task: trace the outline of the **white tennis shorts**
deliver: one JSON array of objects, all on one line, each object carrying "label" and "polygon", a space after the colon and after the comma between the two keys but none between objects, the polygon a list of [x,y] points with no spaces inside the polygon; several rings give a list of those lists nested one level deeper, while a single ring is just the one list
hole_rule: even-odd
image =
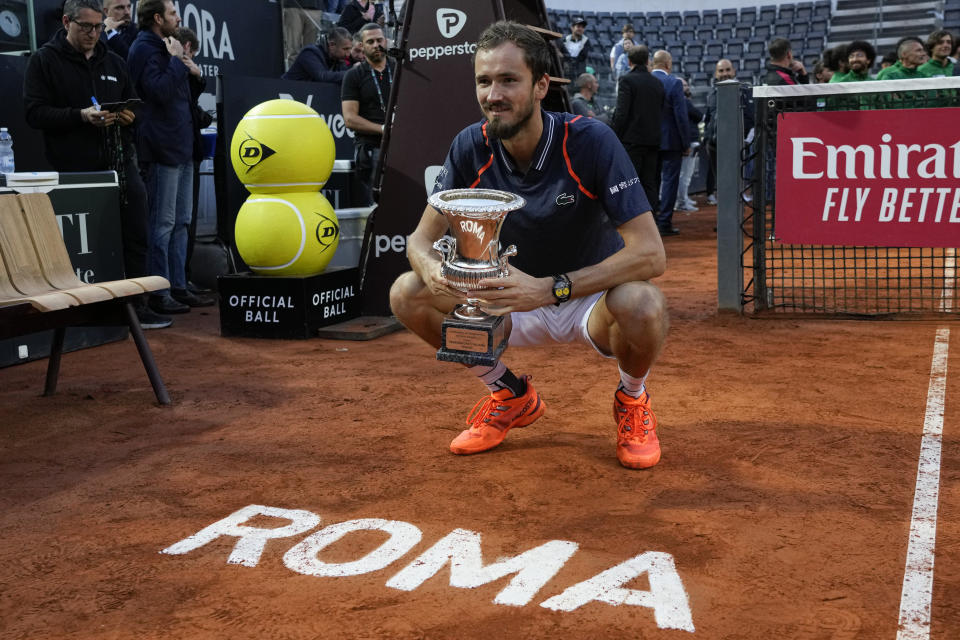
[{"label": "white tennis shorts", "polygon": [[512,329],[509,339],[509,346],[514,347],[533,346],[554,343],[581,343],[591,346],[604,357],[613,358],[611,354],[603,353],[590,337],[588,330],[588,320],[592,311],[604,292],[599,292],[589,296],[573,299],[559,305],[549,305],[529,311],[511,313]]}]

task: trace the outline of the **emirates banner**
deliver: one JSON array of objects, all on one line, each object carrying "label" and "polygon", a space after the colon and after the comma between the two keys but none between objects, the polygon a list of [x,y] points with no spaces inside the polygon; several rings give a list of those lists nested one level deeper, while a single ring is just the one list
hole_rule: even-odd
[{"label": "emirates banner", "polygon": [[775,238],[789,244],[881,246],[902,247],[960,247],[960,113],[960,108],[938,108],[934,109],[793,113],[784,113],[778,121]]}]

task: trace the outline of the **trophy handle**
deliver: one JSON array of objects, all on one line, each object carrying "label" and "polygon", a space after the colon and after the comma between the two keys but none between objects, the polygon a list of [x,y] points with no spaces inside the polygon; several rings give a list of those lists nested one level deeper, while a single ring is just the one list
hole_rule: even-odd
[{"label": "trophy handle", "polygon": [[444,236],[433,243],[433,249],[440,253],[445,262],[452,260],[455,254],[456,248],[456,240],[446,236]]},{"label": "trophy handle", "polygon": [[502,271],[504,276],[509,275],[508,261],[508,257],[517,255],[517,249],[515,245],[510,245],[500,254],[499,261],[499,266]]}]

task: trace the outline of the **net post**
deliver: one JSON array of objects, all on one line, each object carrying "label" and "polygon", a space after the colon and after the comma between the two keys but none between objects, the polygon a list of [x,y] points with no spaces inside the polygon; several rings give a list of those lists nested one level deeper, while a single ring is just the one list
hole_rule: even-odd
[{"label": "net post", "polygon": [[743,217],[742,186],[742,149],[744,140],[743,121],[739,98],[741,83],[735,80],[717,82],[717,189],[718,207],[717,230],[717,256],[718,310],[742,313],[743,266],[741,256],[743,248],[741,225]]}]

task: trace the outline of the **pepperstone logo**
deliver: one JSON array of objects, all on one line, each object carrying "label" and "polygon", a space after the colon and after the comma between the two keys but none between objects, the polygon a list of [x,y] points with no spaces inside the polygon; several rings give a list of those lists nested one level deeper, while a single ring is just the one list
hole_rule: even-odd
[{"label": "pepperstone logo", "polygon": [[439,8],[436,13],[437,23],[442,36],[449,39],[455,37],[462,29],[465,25],[467,17],[463,11],[447,8]]}]

